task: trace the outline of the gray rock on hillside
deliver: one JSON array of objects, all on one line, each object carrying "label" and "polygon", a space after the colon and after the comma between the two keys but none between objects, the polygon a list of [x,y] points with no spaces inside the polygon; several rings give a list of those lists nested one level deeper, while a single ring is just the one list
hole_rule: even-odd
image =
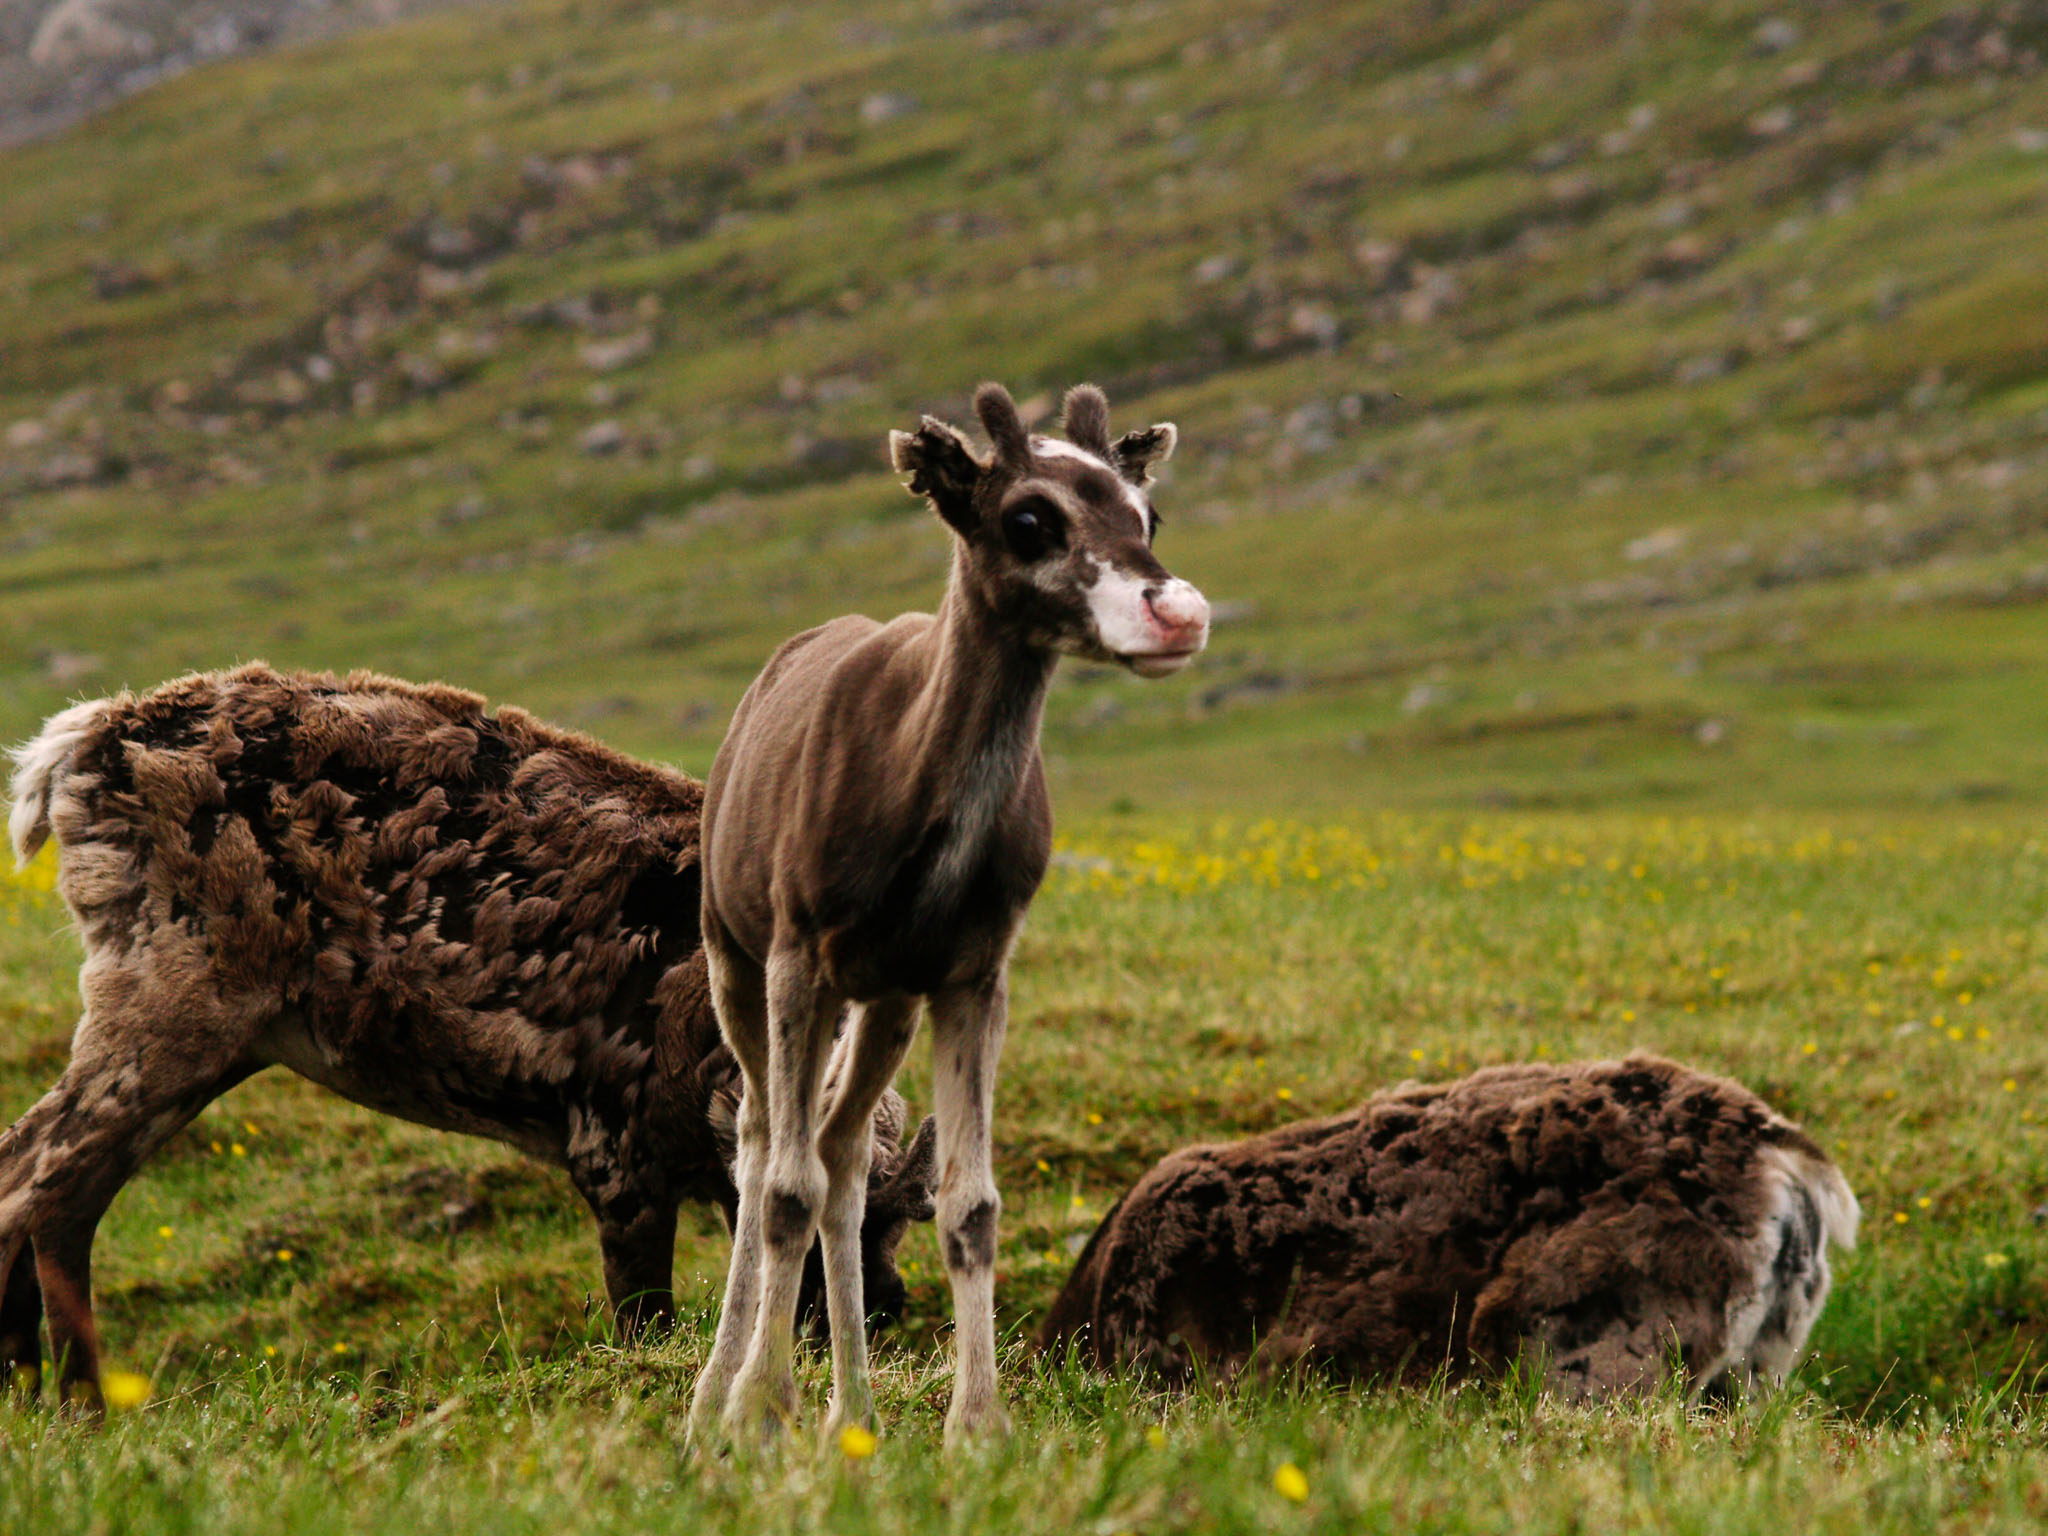
[{"label": "gray rock on hillside", "polygon": [[198,65],[236,55],[392,21],[467,0],[0,0],[0,145],[20,142],[58,129],[117,100]]}]

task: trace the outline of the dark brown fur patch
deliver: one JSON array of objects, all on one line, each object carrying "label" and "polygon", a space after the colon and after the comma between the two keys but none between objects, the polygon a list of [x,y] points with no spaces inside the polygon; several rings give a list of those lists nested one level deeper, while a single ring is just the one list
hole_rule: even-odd
[{"label": "dark brown fur patch", "polygon": [[[1170,1155],[1144,1176],[1101,1223],[1039,1333],[1040,1348],[1074,1347],[1103,1368],[1139,1366],[1175,1381],[1195,1372],[1311,1363],[1347,1377],[1412,1379],[1502,1365],[1533,1344],[1567,1368],[1578,1358],[1595,1377],[1609,1368],[1598,1349],[1618,1329],[1655,1351],[1676,1338],[1692,1370],[1725,1355],[1727,1317],[1754,1283],[1756,1244],[1777,1242],[1762,1154],[1776,1147],[1838,1179],[1814,1143],[1740,1085],[1649,1056],[1619,1062],[1491,1068],[1449,1085],[1406,1085],[1380,1093],[1349,1114],[1301,1123],[1234,1144],[1193,1147]],[[1812,1267],[1815,1223],[1783,1238],[1800,1266]]]}]

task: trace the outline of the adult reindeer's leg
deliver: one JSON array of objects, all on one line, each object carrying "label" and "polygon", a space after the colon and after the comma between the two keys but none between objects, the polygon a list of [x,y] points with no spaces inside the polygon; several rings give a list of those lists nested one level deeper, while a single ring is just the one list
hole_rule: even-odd
[{"label": "adult reindeer's leg", "polygon": [[34,1225],[33,1237],[37,1276],[45,1307],[60,1401],[74,1401],[93,1411],[99,1407],[100,1352],[91,1299],[91,1256],[97,1229],[112,1201],[150,1155],[216,1098],[251,1074],[252,1067],[238,1065],[180,1093],[167,1081],[160,1081],[153,1092],[138,1085],[136,1096],[118,1107],[102,1098],[99,1122],[84,1139],[69,1146],[65,1163],[48,1177],[49,1213]]},{"label": "adult reindeer's leg", "polygon": [[740,1069],[744,1089],[738,1111],[734,1177],[739,1209],[733,1224],[731,1259],[713,1349],[699,1377],[690,1412],[691,1434],[701,1439],[715,1434],[754,1329],[761,1269],[762,1184],[769,1154],[768,1077],[768,1023],[764,976],[760,967],[707,924],[704,937],[709,981],[722,1034]]},{"label": "adult reindeer's leg", "polygon": [[138,1022],[89,1014],[76,1033],[72,1061],[61,1081],[0,1140],[0,1259],[19,1254],[22,1237],[33,1236],[37,1281],[47,1316],[60,1396],[94,1410],[99,1406],[97,1339],[91,1304],[90,1253],[98,1223],[113,1199],[148,1156],[253,1067],[235,1061],[251,1032],[219,1018],[169,1008]]},{"label": "adult reindeer's leg", "polygon": [[91,1252],[102,1208],[56,1220],[35,1235],[34,1244],[35,1269],[46,1307],[59,1402],[75,1402],[91,1411],[101,1407],[99,1383],[100,1353],[98,1335],[91,1304]]},{"label": "adult reindeer's leg", "polygon": [[826,1422],[828,1436],[851,1422],[872,1428],[874,1413],[868,1376],[861,1237],[873,1143],[872,1114],[896,1074],[916,1031],[918,999],[889,997],[862,1007],[851,1027],[832,1104],[818,1137],[819,1150],[829,1185],[820,1223],[828,1314],[832,1344],[833,1389]]},{"label": "adult reindeer's leg", "polygon": [[932,1000],[935,1105],[940,1173],[936,1213],[943,1258],[953,1290],[956,1324],[956,1370],[953,1396],[945,1424],[946,1443],[1007,1431],[1009,1419],[1001,1400],[996,1374],[993,1317],[993,1275],[999,1201],[991,1170],[993,1087],[1006,1024],[1007,984],[1000,974],[984,985],[937,995]]},{"label": "adult reindeer's leg", "polygon": [[723,1419],[733,1432],[773,1435],[795,1417],[796,1393],[791,1363],[795,1306],[804,1263],[813,1241],[828,1188],[827,1174],[816,1145],[819,1094],[840,1002],[819,989],[813,956],[796,946],[784,946],[771,953],[766,970],[770,1060],[767,1078],[770,1152],[760,1183],[761,1279],[753,1335]]},{"label": "adult reindeer's leg", "polygon": [[12,1389],[34,1396],[40,1391],[42,1300],[30,1244],[21,1242],[4,1272],[0,1272],[0,1392]]}]

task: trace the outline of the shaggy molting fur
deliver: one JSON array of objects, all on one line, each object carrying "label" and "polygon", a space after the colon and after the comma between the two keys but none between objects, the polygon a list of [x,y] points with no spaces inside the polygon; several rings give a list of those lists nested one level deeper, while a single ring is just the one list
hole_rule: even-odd
[{"label": "shaggy molting fur", "polygon": [[1543,1356],[1552,1388],[1575,1397],[1639,1388],[1661,1379],[1674,1345],[1695,1394],[1727,1376],[1770,1381],[1790,1370],[1828,1294],[1828,1245],[1853,1246],[1859,1208],[1841,1174],[1810,1139],[1739,1084],[1640,1054],[1619,1062],[1495,1067],[1448,1085],[1406,1085],[1378,1094],[1350,1114],[1293,1125],[1241,1142],[1180,1150],[1159,1163],[1112,1210],[1092,1238],[1039,1335],[1040,1349],[1074,1349],[1103,1368],[1141,1367],[1167,1379],[1309,1363],[1344,1377],[1419,1379],[1505,1365],[1529,1349]]},{"label": "shaggy molting fur", "polygon": [[[83,1012],[64,1079],[0,1140],[0,1368],[37,1362],[37,1321],[45,1303],[64,1381],[90,1397],[96,1373],[87,1270],[93,1231],[109,1200],[151,1152],[232,1084],[273,1063],[287,1066],[356,1102],[430,1126],[502,1140],[564,1168],[598,1219],[609,1294],[627,1331],[669,1311],[675,1215],[686,1198],[737,1211],[731,1165],[740,1076],[717,1031],[699,936],[699,783],[462,692],[374,676],[283,675],[259,664],[72,707],[17,753],[11,835],[23,859],[54,834],[62,851],[58,884],[84,938]],[[929,1218],[930,1135],[905,1148],[902,1100],[891,1094],[876,1110],[870,1219],[862,1235],[870,1299],[886,1312],[902,1301],[892,1253],[907,1220]]]}]

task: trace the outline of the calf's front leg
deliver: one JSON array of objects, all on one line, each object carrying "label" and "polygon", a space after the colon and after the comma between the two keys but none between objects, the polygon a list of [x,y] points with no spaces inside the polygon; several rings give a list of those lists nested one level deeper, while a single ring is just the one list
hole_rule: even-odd
[{"label": "calf's front leg", "polygon": [[993,1284],[999,1202],[991,1167],[993,1089],[1006,1024],[1007,982],[1000,973],[984,984],[936,995],[931,999],[934,1063],[934,1089],[940,1178],[935,1210],[943,1257],[954,1296],[956,1367],[953,1395],[945,1425],[946,1444],[1008,1432],[1009,1418],[1001,1400],[995,1364]]},{"label": "calf's front leg", "polygon": [[[730,1435],[773,1439],[794,1420],[797,1396],[792,1366],[795,1307],[805,1261],[815,1237],[829,1185],[817,1144],[819,1096],[841,1002],[819,986],[814,958],[797,946],[782,946],[771,953],[765,970],[768,1031],[766,1098],[769,1146],[765,1167],[753,1173],[754,1189],[742,1188],[743,1223],[750,1193],[759,1215],[760,1274],[751,1341],[725,1407],[722,1422]],[[752,1099],[760,1085],[749,1079],[745,1094]]]},{"label": "calf's front leg", "polygon": [[734,1178],[738,1199],[732,1231],[732,1252],[713,1348],[695,1386],[690,1413],[690,1434],[702,1444],[715,1437],[754,1329],[761,1264],[761,1195],[769,1148],[769,1120],[767,1108],[768,1030],[763,970],[706,921],[705,946],[714,1008],[721,1032],[740,1070],[743,1089],[737,1115]]}]

